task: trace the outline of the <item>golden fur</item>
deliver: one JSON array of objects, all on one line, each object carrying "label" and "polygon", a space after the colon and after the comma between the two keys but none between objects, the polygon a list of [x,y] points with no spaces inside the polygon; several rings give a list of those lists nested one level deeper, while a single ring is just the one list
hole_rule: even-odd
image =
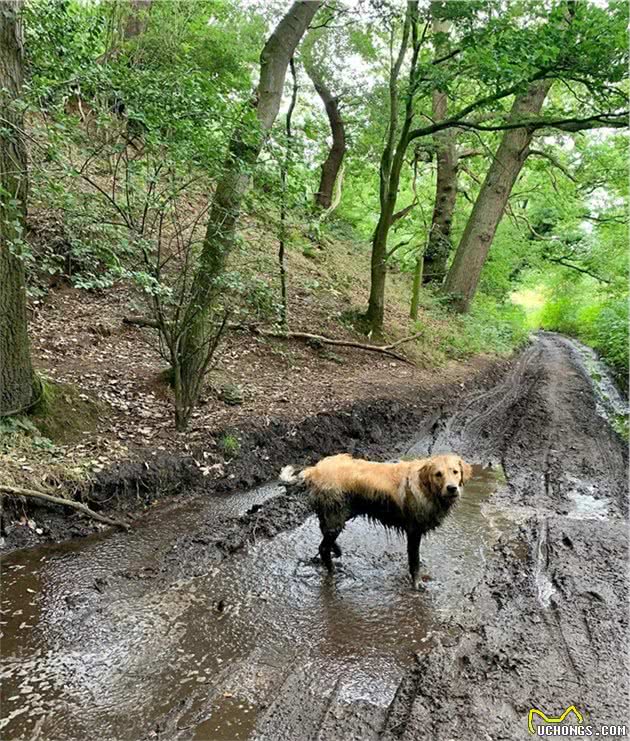
[{"label": "golden fur", "polygon": [[418,552],[421,536],[440,525],[461,493],[461,489],[472,473],[472,467],[455,454],[443,454],[424,459],[391,463],[380,463],[354,458],[346,453],[326,458],[296,474],[291,466],[285,467],[280,476],[281,481],[290,484],[303,482],[309,488],[314,508],[319,517],[323,538],[319,550],[323,563],[332,570],[331,552],[340,557],[341,552],[336,540],[348,520],[358,516],[365,516],[407,534],[409,566],[414,586],[418,587],[419,571],[419,557]]}]

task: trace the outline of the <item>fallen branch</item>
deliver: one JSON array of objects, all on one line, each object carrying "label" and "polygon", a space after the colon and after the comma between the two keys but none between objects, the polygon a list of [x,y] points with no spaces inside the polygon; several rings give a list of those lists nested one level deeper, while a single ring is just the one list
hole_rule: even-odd
[{"label": "fallen branch", "polygon": [[109,525],[121,528],[127,530],[131,529],[129,525],[120,521],[109,518],[94,511],[85,505],[77,501],[51,495],[34,490],[0,484],[0,494],[6,494],[12,496],[21,496],[40,499],[54,504],[71,507],[81,512],[91,518]]},{"label": "fallen branch", "polygon": [[[389,345],[381,346],[371,345],[354,341],[334,339],[310,333],[289,331],[285,332],[265,330],[254,326],[247,328],[254,333],[263,336],[284,339],[297,339],[306,341],[310,341],[337,346],[353,347],[367,351],[376,352],[387,355],[407,364],[415,365],[411,360],[397,353],[393,352],[394,348],[419,336],[415,335],[401,339],[396,342]],[[241,329],[245,327],[236,325],[231,329]]]},{"label": "fallen branch", "polygon": [[417,333],[400,339],[395,342],[390,344],[391,345],[384,346],[384,349],[390,350],[400,345],[413,340],[418,339],[423,336],[423,332],[419,332]]},{"label": "fallen branch", "polygon": [[160,329],[160,325],[157,321],[140,316],[126,316],[122,318],[122,323],[127,325],[145,327],[156,329]]}]

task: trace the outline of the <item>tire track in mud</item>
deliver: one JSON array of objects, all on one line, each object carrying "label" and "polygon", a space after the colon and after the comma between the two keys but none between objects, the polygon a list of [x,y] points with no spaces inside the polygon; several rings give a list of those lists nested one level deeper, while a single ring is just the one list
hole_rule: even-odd
[{"label": "tire track in mud", "polygon": [[[482,619],[462,626],[455,640],[419,658],[420,664],[403,683],[392,704],[382,739],[527,738],[526,716],[531,706],[556,716],[573,703],[593,725],[628,723],[627,586],[628,526],[625,446],[597,411],[590,380],[567,339],[543,333],[524,355],[509,379],[465,405],[443,427],[434,446],[442,448],[461,441],[462,447],[499,453],[509,485],[494,497],[497,506],[514,518],[515,527],[496,544],[483,585],[471,595]],[[489,447],[482,429],[495,430]]]}]

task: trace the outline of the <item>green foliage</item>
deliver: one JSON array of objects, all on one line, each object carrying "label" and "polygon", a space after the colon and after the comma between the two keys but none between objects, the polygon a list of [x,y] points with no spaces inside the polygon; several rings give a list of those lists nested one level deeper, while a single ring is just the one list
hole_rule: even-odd
[{"label": "green foliage", "polygon": [[229,433],[224,433],[219,439],[218,443],[219,447],[225,455],[233,457],[237,455],[240,449],[240,442],[236,435]]},{"label": "green foliage", "polygon": [[454,317],[450,319],[453,329],[446,336],[446,341],[457,357],[464,358],[476,354],[508,354],[525,343],[529,335],[524,312],[510,303],[499,303],[487,298],[483,298],[477,301],[470,312],[462,317]]},{"label": "green foliage", "polygon": [[596,349],[603,359],[611,368],[622,385],[627,388],[627,379],[629,371],[628,355],[629,339],[628,323],[629,318],[627,297],[611,297],[594,299],[591,286],[581,284],[574,281],[566,281],[553,286],[552,292],[541,312],[539,319],[540,326],[544,329],[553,330],[577,337]]},{"label": "green foliage", "polygon": [[462,360],[478,354],[495,355],[508,355],[526,343],[529,336],[526,313],[522,308],[513,304],[509,301],[500,302],[490,297],[481,296],[476,300],[470,313],[464,315],[454,314],[445,304],[444,300],[425,289],[421,292],[420,303],[423,310],[421,319],[417,325],[417,331],[422,332],[421,346],[424,352],[432,353],[432,362],[440,363],[455,359]]}]

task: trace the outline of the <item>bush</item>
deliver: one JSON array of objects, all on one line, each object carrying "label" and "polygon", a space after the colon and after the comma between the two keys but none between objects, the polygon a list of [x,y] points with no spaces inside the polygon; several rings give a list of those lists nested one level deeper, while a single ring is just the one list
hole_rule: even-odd
[{"label": "bush", "polygon": [[628,351],[629,346],[628,305],[625,297],[617,295],[598,297],[582,285],[571,282],[558,286],[545,304],[540,314],[540,326],[544,329],[561,332],[577,338],[594,348],[611,369],[622,386],[627,389],[629,368]]},{"label": "bush", "polygon": [[442,359],[463,359],[478,354],[490,354],[505,355],[511,353],[527,341],[529,334],[525,310],[509,301],[497,301],[490,297],[479,294],[475,301],[469,314],[462,315],[454,314],[436,296],[432,307],[425,308],[424,314],[437,322],[439,327],[421,320],[419,328],[423,331],[425,344],[431,345]]},{"label": "bush", "polygon": [[612,368],[626,389],[628,382],[629,364],[628,352],[629,344],[628,307],[626,300],[616,299],[604,304],[592,323],[592,345]]},{"label": "bush", "polygon": [[527,327],[526,316],[524,310],[508,301],[499,302],[481,294],[474,303],[470,313],[462,317],[463,329],[461,337],[468,354],[483,353],[507,354],[525,343],[529,334]]}]

